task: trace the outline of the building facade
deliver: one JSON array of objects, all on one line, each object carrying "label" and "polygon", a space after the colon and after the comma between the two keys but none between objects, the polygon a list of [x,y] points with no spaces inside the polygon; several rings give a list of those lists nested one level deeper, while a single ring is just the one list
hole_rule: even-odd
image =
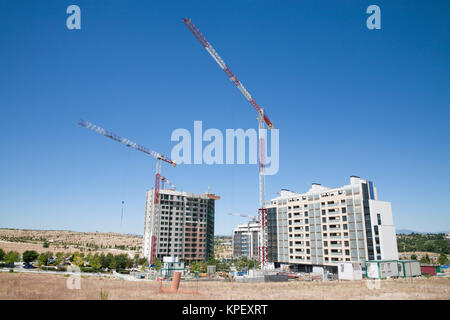
[{"label": "building facade", "polygon": [[272,262],[303,266],[319,265],[336,267],[338,262],[357,262],[361,263],[367,260],[397,260],[398,256],[396,236],[390,202],[380,201],[377,196],[377,191],[372,182],[352,176],[349,184],[338,188],[328,188],[315,183],[307,193],[295,193],[288,190],[282,190],[279,197],[271,200],[270,204],[266,206],[268,215],[268,260]]},{"label": "building facade", "polygon": [[[214,257],[214,240],[215,200],[221,199],[219,196],[207,193],[203,194],[195,194],[172,190],[164,189],[160,191],[160,214],[159,227],[157,231],[156,256],[161,260],[165,257],[175,257],[186,262],[193,261],[203,261]],[[150,254],[150,241],[152,234],[152,224],[155,219],[152,215],[154,203],[153,198],[154,194],[154,190],[148,190],[146,200],[146,207],[144,233],[144,240],[143,251],[144,257],[148,258]]]},{"label": "building facade", "polygon": [[240,224],[237,228],[233,230],[232,245],[233,250],[232,254],[233,258],[247,257],[249,259],[258,260],[258,243],[259,227],[258,222],[252,221],[245,224]]}]

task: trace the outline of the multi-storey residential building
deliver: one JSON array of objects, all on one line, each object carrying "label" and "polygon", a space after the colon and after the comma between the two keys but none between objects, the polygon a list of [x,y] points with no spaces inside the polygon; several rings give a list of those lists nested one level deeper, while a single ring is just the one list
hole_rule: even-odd
[{"label": "multi-storey residential building", "polygon": [[233,230],[232,244],[233,252],[233,258],[248,257],[246,258],[251,259],[258,260],[258,243],[259,227],[258,222],[253,221],[245,224],[240,224],[237,228]]},{"label": "multi-storey residential building", "polygon": [[267,207],[268,217],[268,258],[270,262],[290,264],[301,269],[310,270],[314,265],[335,267],[338,262],[350,261],[355,262],[363,262],[367,260],[398,260],[398,255],[395,228],[393,222],[390,202],[380,201],[377,196],[377,192],[372,182],[352,175],[349,185],[337,188],[329,188],[314,183],[308,192],[303,194],[295,193],[288,190],[282,190],[279,197],[272,199]]},{"label": "multi-storey residential building", "polygon": [[[164,189],[160,191],[160,216],[159,229],[157,232],[157,239],[156,256],[162,260],[166,256],[174,257],[182,259],[187,262],[205,260],[214,257],[214,227],[215,201],[221,197],[209,193],[201,194],[196,194]],[[148,258],[150,254],[150,242],[152,226],[152,214],[154,190],[148,190],[146,200],[146,210],[144,232],[144,243],[143,250],[144,256]]]}]

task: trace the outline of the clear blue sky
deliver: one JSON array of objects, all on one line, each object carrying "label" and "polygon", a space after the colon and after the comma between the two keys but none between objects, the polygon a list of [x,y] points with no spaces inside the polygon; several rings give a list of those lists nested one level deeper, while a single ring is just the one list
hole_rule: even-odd
[{"label": "clear blue sky", "polygon": [[[193,129],[193,120],[202,120],[204,128],[256,128],[256,113],[181,21],[183,17],[190,17],[268,114],[280,132],[280,172],[267,178],[267,198],[274,197],[281,187],[305,193],[314,181],[333,187],[348,184],[350,174],[374,181],[380,199],[391,201],[396,227],[424,231],[450,230],[450,110],[450,6],[448,1],[100,1],[2,1],[0,7],[0,227],[112,231],[141,234],[143,230],[145,193],[154,183],[155,159],[78,126],[75,122],[83,118],[157,151],[168,154],[175,143],[170,141],[171,132],[177,128]],[[173,168],[163,165],[163,173],[181,190],[203,193],[209,188],[223,198],[216,205],[216,234],[228,234],[243,218],[228,216],[228,212],[256,214],[258,202],[258,177],[256,165],[213,166],[192,165]],[[66,9],[72,3],[81,7],[82,30],[66,29]],[[373,3],[381,7],[381,30],[367,30],[365,9]],[[121,200],[125,202],[124,221],[120,227]]]}]

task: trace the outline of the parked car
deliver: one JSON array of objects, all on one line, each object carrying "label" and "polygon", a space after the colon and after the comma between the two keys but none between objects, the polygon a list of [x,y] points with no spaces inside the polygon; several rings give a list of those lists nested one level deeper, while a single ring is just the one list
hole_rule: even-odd
[{"label": "parked car", "polygon": [[35,269],[36,267],[31,264],[24,264],[23,268],[26,269]]}]

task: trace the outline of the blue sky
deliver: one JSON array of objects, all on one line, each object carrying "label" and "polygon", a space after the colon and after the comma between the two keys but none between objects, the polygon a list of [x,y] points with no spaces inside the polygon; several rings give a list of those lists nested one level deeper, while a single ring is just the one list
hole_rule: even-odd
[{"label": "blue sky", "polygon": [[[267,178],[267,198],[274,197],[281,187],[305,193],[313,181],[332,187],[348,184],[350,174],[374,181],[380,199],[391,201],[396,227],[424,231],[450,230],[450,127],[450,36],[449,3],[445,1],[88,1],[18,1],[0,1],[0,227],[112,231],[139,234],[143,232],[145,193],[154,183],[155,159],[78,126],[78,119],[83,118],[159,152],[169,154],[175,143],[170,141],[171,132],[179,127],[193,130],[193,120],[203,120],[203,128],[256,128],[256,113],[181,21],[185,17],[191,18],[280,130],[280,172]],[[228,211],[255,215],[258,204],[258,177],[256,165],[189,165],[173,168],[163,165],[163,174],[183,191],[203,193],[208,189],[222,197],[216,204],[216,234],[229,234],[237,224],[246,222],[244,218],[229,216]],[[67,30],[66,25],[66,7],[75,3],[81,7],[81,30]],[[373,3],[381,7],[381,30],[367,30],[365,9]],[[125,201],[123,226],[120,222],[121,201]]]}]

